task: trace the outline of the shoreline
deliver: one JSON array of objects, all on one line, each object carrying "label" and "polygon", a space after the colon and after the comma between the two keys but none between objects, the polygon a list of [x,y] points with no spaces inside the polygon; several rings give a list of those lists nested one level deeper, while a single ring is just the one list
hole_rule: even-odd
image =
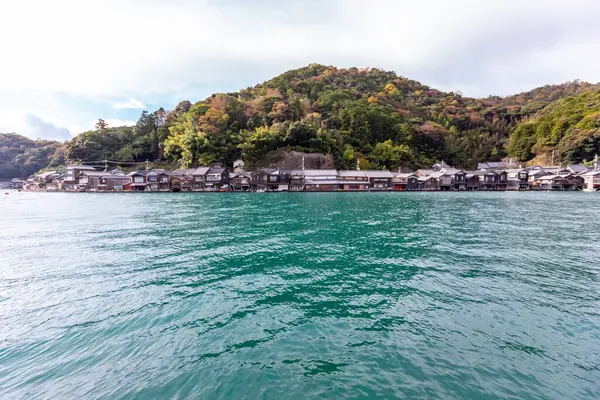
[{"label": "shoreline", "polygon": [[529,192],[540,193],[544,192],[563,193],[595,193],[600,191],[582,190],[493,190],[473,190],[469,191],[463,190],[462,191],[456,190],[325,190],[291,191],[268,191],[263,192],[251,191],[63,191],[57,190],[39,191],[12,189],[4,189],[8,192],[37,193],[57,193],[80,194],[174,194],[263,194],[318,193],[514,193]]}]

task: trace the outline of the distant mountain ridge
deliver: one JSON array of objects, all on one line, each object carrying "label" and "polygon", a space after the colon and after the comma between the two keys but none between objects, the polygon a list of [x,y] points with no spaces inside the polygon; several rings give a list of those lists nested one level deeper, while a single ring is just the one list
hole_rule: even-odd
[{"label": "distant mountain ridge", "polygon": [[[218,93],[195,103],[182,101],[170,112],[160,109],[152,113],[144,112],[135,127],[109,127],[101,120],[95,130],[82,133],[68,143],[65,156],[69,160],[86,161],[108,159],[126,162],[131,161],[160,160],[187,166],[219,162],[231,165],[235,159],[243,158],[249,167],[267,166],[280,150],[330,154],[337,168],[390,169],[428,166],[441,159],[457,167],[472,168],[480,161],[500,159],[509,156],[527,161],[553,151],[556,161],[579,162],[589,157],[598,147],[596,119],[587,116],[596,112],[594,107],[587,107],[584,103],[600,93],[600,85],[576,81],[542,87],[512,96],[475,99],[453,92],[443,92],[391,72],[372,68],[339,68],[312,63],[305,67],[289,71],[258,85],[233,93]],[[542,138],[552,135],[554,124],[571,119],[568,128],[550,141]],[[581,144],[575,150],[567,144],[571,137]],[[535,123],[548,120],[542,129]],[[586,117],[585,129],[579,123]]]}]

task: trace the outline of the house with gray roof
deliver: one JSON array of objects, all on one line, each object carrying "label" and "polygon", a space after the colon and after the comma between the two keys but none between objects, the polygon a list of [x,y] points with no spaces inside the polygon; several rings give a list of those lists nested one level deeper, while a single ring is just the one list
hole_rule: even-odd
[{"label": "house with gray roof", "polygon": [[393,188],[392,183],[394,176],[390,171],[386,170],[364,170],[365,173],[369,180],[370,188],[372,190],[390,190]]},{"label": "house with gray roof", "polygon": [[369,178],[365,171],[355,170],[338,170],[337,175],[339,188],[340,190],[351,191],[368,190],[370,186]]},{"label": "house with gray roof", "polygon": [[584,179],[584,190],[587,191],[600,191],[600,171],[596,170],[592,171],[588,171],[588,172],[581,175]]},{"label": "house with gray roof", "polygon": [[229,189],[229,174],[228,170],[220,165],[216,164],[211,166],[205,174],[205,191],[221,191]]},{"label": "house with gray roof", "polygon": [[407,190],[410,191],[414,191],[419,190],[419,185],[418,181],[419,177],[413,171],[408,173],[398,173],[394,174],[394,178],[392,180],[393,189],[396,191],[403,191]]}]

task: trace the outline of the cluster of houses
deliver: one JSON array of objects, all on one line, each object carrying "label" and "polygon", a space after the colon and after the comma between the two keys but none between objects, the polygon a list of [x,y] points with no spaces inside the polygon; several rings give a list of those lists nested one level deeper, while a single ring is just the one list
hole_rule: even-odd
[{"label": "cluster of houses", "polygon": [[480,163],[475,171],[467,171],[453,168],[442,162],[427,169],[422,169],[412,172],[396,172],[377,170],[301,169],[297,170],[263,169],[244,171],[242,163],[236,163],[233,172],[218,164],[210,166],[176,170],[172,172],[160,169],[141,170],[125,174],[119,170],[99,171],[92,166],[80,165],[69,165],[63,174],[55,171],[45,172],[32,177],[23,183],[24,190],[37,191],[128,191],[161,192],[197,191],[218,192],[223,191],[250,192],[353,191],[495,191],[518,190],[577,190],[600,191],[600,169],[596,158],[595,167],[591,169],[582,165],[573,165],[565,167],[541,167],[513,168],[512,163],[496,162]]}]

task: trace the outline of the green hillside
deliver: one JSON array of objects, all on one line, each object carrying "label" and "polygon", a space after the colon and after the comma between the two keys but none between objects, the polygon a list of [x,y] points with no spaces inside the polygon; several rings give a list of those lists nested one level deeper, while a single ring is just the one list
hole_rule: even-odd
[{"label": "green hillside", "polygon": [[64,164],[65,143],[43,140],[32,140],[26,137],[12,133],[0,133],[0,180],[6,180],[15,177],[26,177],[44,168],[51,167],[55,167]]},{"label": "green hillside", "polygon": [[595,90],[558,100],[549,104],[527,120],[519,124],[513,132],[508,149],[511,155],[527,160],[533,159],[534,162],[547,163],[554,157],[555,162],[566,163],[576,163],[593,159],[594,155],[600,153],[600,90]]}]

